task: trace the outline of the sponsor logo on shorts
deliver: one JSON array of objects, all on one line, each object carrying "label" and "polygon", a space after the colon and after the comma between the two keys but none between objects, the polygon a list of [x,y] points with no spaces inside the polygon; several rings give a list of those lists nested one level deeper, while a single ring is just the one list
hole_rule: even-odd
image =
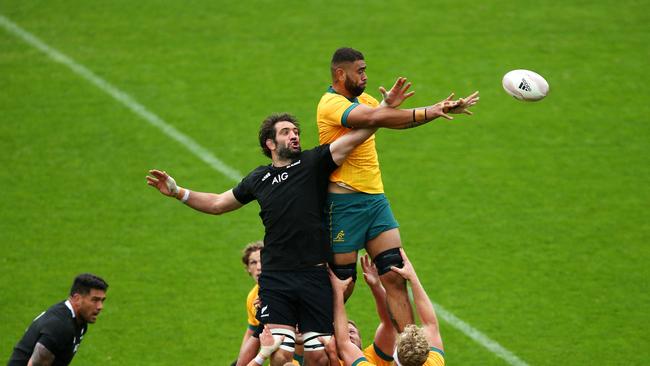
[{"label": "sponsor logo on shorts", "polygon": [[266,312],[268,308],[268,305],[261,307],[261,313],[260,317],[267,317],[270,315],[267,313]]},{"label": "sponsor logo on shorts", "polygon": [[343,230],[341,230],[336,236],[335,238],[334,236],[333,242],[344,242],[345,240],[344,238],[345,234]]}]

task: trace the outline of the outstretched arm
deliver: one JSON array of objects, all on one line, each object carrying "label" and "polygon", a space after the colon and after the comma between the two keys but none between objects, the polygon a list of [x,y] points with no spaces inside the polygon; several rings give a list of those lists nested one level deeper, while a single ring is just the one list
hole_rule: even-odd
[{"label": "outstretched arm", "polygon": [[340,279],[328,268],[330,280],[332,284],[333,293],[334,324],[336,344],[339,354],[346,365],[351,365],[360,358],[364,357],[363,352],[351,342],[348,327],[348,320],[344,305],[344,294],[345,288],[349,285],[353,278],[349,278],[343,281]]},{"label": "outstretched arm", "polygon": [[366,140],[376,132],[377,128],[363,128],[359,129],[353,129],[340,137],[330,144],[330,150],[333,160],[337,165],[341,165],[351,151]]},{"label": "outstretched arm", "polygon": [[401,269],[396,267],[391,267],[391,270],[398,273],[411,283],[413,297],[417,312],[420,318],[424,332],[430,345],[443,351],[443,344],[439,329],[439,325],[434,308],[426,292],[421,284],[411,263],[402,248],[400,248],[401,255],[403,259],[404,265]]},{"label": "outstretched arm", "polygon": [[371,261],[367,253],[361,258],[361,262],[364,279],[370,288],[374,298],[378,315],[381,321],[376,330],[375,334],[374,343],[380,350],[386,354],[391,354],[395,345],[397,333],[395,328],[392,324],[392,321],[387,306],[386,293],[380,281],[376,267]]},{"label": "outstretched arm", "polygon": [[448,114],[471,114],[468,108],[479,102],[478,91],[465,98],[461,98],[457,100],[452,100],[454,94],[439,102],[429,106],[410,109],[394,109],[387,106],[381,106],[374,108],[363,105],[359,105],[351,110],[347,118],[347,122],[348,126],[355,128],[384,127],[394,129],[403,129],[417,127],[440,117],[450,120],[454,118]]},{"label": "outstretched arm", "polygon": [[175,180],[164,171],[154,169],[149,171],[147,178],[147,184],[157,189],[164,195],[177,198],[196,210],[206,213],[218,215],[224,213],[235,210],[243,206],[235,197],[231,189],[221,194],[199,192],[193,191],[177,186]]}]

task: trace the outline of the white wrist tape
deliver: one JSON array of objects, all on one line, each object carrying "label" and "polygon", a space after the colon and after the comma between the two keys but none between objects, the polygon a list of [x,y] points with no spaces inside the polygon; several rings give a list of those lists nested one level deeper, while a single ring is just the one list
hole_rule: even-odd
[{"label": "white wrist tape", "polygon": [[175,197],[178,194],[179,190],[179,189],[174,179],[170,176],[169,175],[165,181],[165,183],[167,187],[171,193],[171,195]]},{"label": "white wrist tape", "polygon": [[181,200],[182,203],[186,203],[188,200],[190,196],[190,190],[186,188],[183,196]]},{"label": "white wrist tape", "polygon": [[263,364],[265,360],[265,358],[263,358],[259,355],[257,355],[254,360],[255,360],[256,363],[260,365],[264,365]]}]

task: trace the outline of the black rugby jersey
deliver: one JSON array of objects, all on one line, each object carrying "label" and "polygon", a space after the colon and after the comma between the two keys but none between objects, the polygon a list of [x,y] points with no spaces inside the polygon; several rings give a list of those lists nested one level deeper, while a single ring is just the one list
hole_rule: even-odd
[{"label": "black rugby jersey", "polygon": [[330,260],[331,253],[323,218],[325,201],[330,174],[338,167],[333,160],[328,145],[323,145],[304,151],[290,164],[284,167],[260,166],[247,175],[233,190],[234,197],[241,203],[245,204],[256,199],[260,206],[260,216],[265,227],[264,246],[261,253],[262,270],[290,270],[303,269]]},{"label": "black rugby jersey", "polygon": [[7,366],[23,366],[27,365],[37,342],[46,347],[55,357],[53,364],[55,366],[69,365],[76,352],[87,329],[87,323],[78,325],[71,309],[67,306],[64,301],[54,305],[34,319],[22,338],[15,347]]}]

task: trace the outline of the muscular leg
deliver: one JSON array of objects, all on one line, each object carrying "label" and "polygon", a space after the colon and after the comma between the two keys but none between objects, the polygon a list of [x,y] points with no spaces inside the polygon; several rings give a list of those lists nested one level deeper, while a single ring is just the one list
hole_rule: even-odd
[{"label": "muscular leg", "polygon": [[[405,281],[402,276],[394,272],[390,271],[380,276],[380,280],[386,291],[387,305],[395,326],[398,332],[402,332],[404,328],[407,324],[414,324],[414,317],[412,308],[409,299]],[[375,256],[387,250],[401,247],[401,240],[398,228],[396,228],[381,233],[366,244],[366,250],[374,260]]]},{"label": "muscular leg", "polygon": [[330,363],[325,350],[320,350],[318,351],[313,351],[305,352],[304,355],[305,365],[313,366],[328,366]]},{"label": "muscular leg", "polygon": [[[358,252],[356,250],[352,252],[344,253],[334,253],[334,265],[345,265],[352,264],[356,265]],[[353,281],[349,285],[344,294],[344,299],[347,300],[351,295],[354,289],[355,282]]]},{"label": "muscular leg", "polygon": [[[270,366],[281,366],[287,363],[292,361],[293,357],[293,351],[288,351],[284,349],[280,348],[272,354],[270,358]],[[269,327],[274,335],[275,337],[276,333],[272,330],[277,329],[287,329],[293,331],[295,335],[295,327],[285,325],[277,324],[269,324]],[[296,340],[290,340],[285,336],[283,343],[289,341],[293,343]]]}]

